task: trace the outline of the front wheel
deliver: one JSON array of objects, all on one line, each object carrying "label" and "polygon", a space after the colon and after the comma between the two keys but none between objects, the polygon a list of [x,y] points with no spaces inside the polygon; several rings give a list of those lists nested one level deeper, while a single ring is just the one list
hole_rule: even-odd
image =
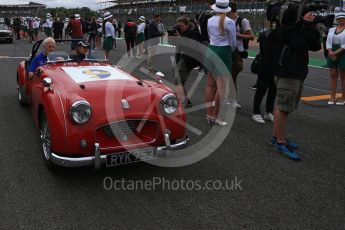
[{"label": "front wheel", "polygon": [[40,120],[40,127],[41,141],[41,145],[43,156],[43,160],[46,167],[50,170],[56,170],[58,166],[51,162],[51,152],[52,154],[51,145],[51,138],[49,126],[48,121],[44,113],[42,113]]},{"label": "front wheel", "polygon": [[23,106],[27,104],[27,100],[25,94],[24,87],[20,86],[17,86],[17,94],[18,92],[17,96],[19,104]]},{"label": "front wheel", "polygon": [[28,104],[28,99],[26,95],[25,94],[25,87],[20,85],[19,80],[19,73],[17,73],[17,97],[19,104],[23,106],[24,105]]}]

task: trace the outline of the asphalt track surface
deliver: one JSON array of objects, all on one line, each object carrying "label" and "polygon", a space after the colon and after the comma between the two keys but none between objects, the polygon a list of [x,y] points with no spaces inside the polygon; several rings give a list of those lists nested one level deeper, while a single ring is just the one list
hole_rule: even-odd
[{"label": "asphalt track surface", "polygon": [[[31,115],[27,108],[19,106],[16,95],[16,68],[21,59],[29,54],[32,45],[22,40],[10,44],[0,43],[0,128],[1,132],[0,147],[0,229],[211,229],[327,229],[338,230],[345,229],[345,107],[326,105],[326,101],[314,101],[301,104],[299,110],[290,116],[288,122],[288,136],[302,145],[299,151],[303,159],[299,162],[293,162],[273,150],[267,143],[271,136],[272,124],[258,125],[251,120],[254,91],[248,88],[257,81],[248,68],[250,60],[245,61],[246,67],[239,79],[239,101],[243,108],[238,110],[230,133],[220,147],[206,158],[194,164],[183,167],[171,168],[158,167],[145,163],[132,164],[95,171],[91,167],[53,172],[48,171],[43,165],[38,131],[34,127]],[[191,180],[204,182],[208,180],[238,180],[241,188],[226,190],[170,190],[159,187],[151,191],[139,190],[130,191],[126,190],[105,189],[103,184],[105,177],[114,180],[152,180],[157,177],[172,181]],[[304,96],[311,96],[328,94],[328,71],[322,68],[310,68],[310,74],[305,83]],[[192,122],[193,126],[205,132],[210,128],[205,121],[205,110],[188,113],[188,121]],[[170,59],[161,55],[154,58],[155,68],[164,72],[171,81]],[[192,98],[195,106],[203,103],[206,79],[202,78]],[[124,41],[118,40],[118,48],[110,53],[110,61],[115,64],[124,53]],[[192,143],[198,141],[198,136],[191,134]]]}]

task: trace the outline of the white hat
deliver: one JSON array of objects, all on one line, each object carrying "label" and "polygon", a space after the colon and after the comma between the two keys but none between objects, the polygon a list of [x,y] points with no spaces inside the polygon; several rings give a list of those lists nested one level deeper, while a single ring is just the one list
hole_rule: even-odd
[{"label": "white hat", "polygon": [[76,19],[80,19],[80,15],[78,14],[76,14],[74,15]]},{"label": "white hat", "polygon": [[222,13],[226,13],[232,10],[231,9],[229,6],[229,0],[216,0],[216,3],[211,6],[211,7],[215,12]]},{"label": "white hat", "polygon": [[104,20],[106,20],[114,16],[109,13],[111,12],[107,12],[102,16],[104,16]]},{"label": "white hat", "polygon": [[345,12],[341,12],[343,13],[337,13],[336,15],[336,19],[343,18],[345,18]]},{"label": "white hat", "polygon": [[47,18],[51,17],[51,15],[52,14],[48,13],[46,15]]},{"label": "white hat", "polygon": [[147,19],[143,16],[141,16],[140,15],[139,20],[145,22],[146,20]]}]

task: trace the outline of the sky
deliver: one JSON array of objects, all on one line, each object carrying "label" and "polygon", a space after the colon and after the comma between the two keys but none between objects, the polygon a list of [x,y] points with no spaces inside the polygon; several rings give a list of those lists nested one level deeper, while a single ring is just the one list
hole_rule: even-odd
[{"label": "sky", "polygon": [[[62,7],[69,8],[73,8],[80,7],[78,8],[84,7],[88,7],[93,10],[96,10],[100,8],[104,8],[110,6],[108,5],[97,5],[96,0],[31,0],[32,2],[41,3],[47,5],[48,8]],[[0,4],[26,4],[31,1],[29,0],[0,0]]]}]

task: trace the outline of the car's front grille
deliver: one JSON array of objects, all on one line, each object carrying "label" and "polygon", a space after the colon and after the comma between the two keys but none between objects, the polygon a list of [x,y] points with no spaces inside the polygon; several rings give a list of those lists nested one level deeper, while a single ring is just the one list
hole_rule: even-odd
[{"label": "car's front grille", "polygon": [[9,35],[9,33],[7,33],[1,32],[0,35],[0,37],[8,37]]},{"label": "car's front grille", "polygon": [[115,137],[118,139],[123,139],[124,137],[128,137],[133,134],[136,130],[138,126],[142,120],[122,120],[124,121],[120,121],[108,124],[103,127],[104,129],[105,136],[110,137]]}]

